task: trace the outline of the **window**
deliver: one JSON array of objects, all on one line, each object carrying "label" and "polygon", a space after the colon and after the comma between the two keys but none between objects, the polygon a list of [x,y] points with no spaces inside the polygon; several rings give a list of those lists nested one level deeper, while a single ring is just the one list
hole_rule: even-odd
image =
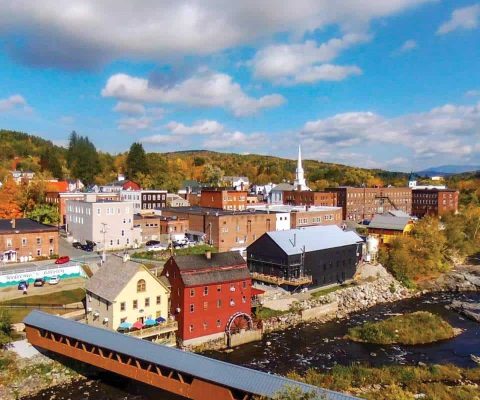
[{"label": "window", "polygon": [[203,310],[207,310],[208,308],[208,302],[203,302]]},{"label": "window", "polygon": [[41,244],[41,239],[42,238],[38,237],[36,239],[36,244],[39,245]]},{"label": "window", "polygon": [[220,327],[221,326],[221,322],[220,319],[217,319],[216,324],[217,327]]},{"label": "window", "polygon": [[194,304],[190,304],[190,313],[193,313],[194,311]]},{"label": "window", "polygon": [[161,304],[161,296],[157,296],[156,299],[156,304],[159,305]]},{"label": "window", "polygon": [[194,297],[195,295],[195,289],[190,289],[190,297]]},{"label": "window", "polygon": [[217,302],[217,308],[221,308],[222,303],[221,299],[218,299]]},{"label": "window", "polygon": [[242,296],[242,302],[245,303],[246,303],[246,297],[244,296]]},{"label": "window", "polygon": [[194,326],[192,323],[189,327],[189,332],[193,332],[194,330]]},{"label": "window", "polygon": [[140,279],[137,283],[137,292],[145,292],[146,290],[146,283],[144,279]]},{"label": "window", "polygon": [[41,249],[37,249],[37,256],[40,256],[41,254]]},{"label": "window", "polygon": [[149,307],[150,305],[150,298],[148,297],[146,298],[145,299],[145,307]]},{"label": "window", "polygon": [[125,302],[121,302],[120,305],[120,311],[125,311],[126,309],[126,304]]},{"label": "window", "polygon": [[53,238],[49,238],[49,243],[52,244],[54,243],[54,239]]},{"label": "window", "polygon": [[221,285],[217,285],[217,292],[221,292]]},{"label": "window", "polygon": [[121,230],[121,236],[123,237],[125,235],[125,231],[123,230]]},{"label": "window", "polygon": [[235,306],[235,301],[232,299],[230,299],[230,304],[229,302],[230,306],[234,307],[232,306]]},{"label": "window", "polygon": [[133,300],[133,309],[137,309],[138,307],[138,300]]},{"label": "window", "polygon": [[242,283],[243,288],[246,288],[247,287],[247,283],[248,282],[244,281]]},{"label": "window", "polygon": [[110,245],[113,246],[113,240],[110,240]]},{"label": "window", "polygon": [[[26,246],[27,244],[27,239],[26,238],[22,238],[22,246]],[[8,242],[7,245],[8,247]]]},{"label": "window", "polygon": [[125,317],[120,319],[120,323],[125,323],[127,318]]},{"label": "window", "polygon": [[204,296],[208,295],[208,286],[205,286],[204,289],[203,294]]},{"label": "window", "polygon": [[208,324],[205,320],[203,323],[203,329],[206,330],[207,330],[208,326]]},{"label": "window", "polygon": [[49,255],[52,256],[53,254],[53,248],[50,248],[49,251]]}]

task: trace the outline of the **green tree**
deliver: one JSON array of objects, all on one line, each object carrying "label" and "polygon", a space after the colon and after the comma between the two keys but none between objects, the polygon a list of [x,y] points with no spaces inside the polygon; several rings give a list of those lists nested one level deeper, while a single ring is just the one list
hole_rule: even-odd
[{"label": "green tree", "polygon": [[10,315],[7,310],[3,309],[0,308],[0,348],[6,345],[6,344],[10,343],[11,339],[11,319]]},{"label": "green tree", "polygon": [[222,179],[224,175],[224,171],[219,167],[215,165],[210,164],[206,164],[203,171],[202,177],[202,181],[212,186],[219,186]]},{"label": "green tree", "polygon": [[55,206],[47,204],[40,204],[36,206],[31,211],[27,213],[27,217],[36,221],[40,223],[54,225],[59,223],[60,219],[58,210]]},{"label": "green tree", "polygon": [[60,154],[51,147],[46,147],[40,156],[40,163],[41,171],[43,172],[47,170],[52,174],[52,176],[58,179],[63,179],[63,173],[62,166],[60,160]]},{"label": "green tree", "polygon": [[133,143],[130,148],[126,161],[126,165],[127,169],[126,171],[127,175],[130,179],[135,179],[140,173],[145,175],[149,173],[149,168],[145,151],[141,143]]},{"label": "green tree", "polygon": [[89,185],[93,183],[97,174],[101,171],[100,167],[99,158],[95,146],[89,141],[88,137],[79,136],[74,130],[70,136],[68,152],[67,153],[67,164],[70,170],[72,177],[76,179],[80,179],[85,185]]}]

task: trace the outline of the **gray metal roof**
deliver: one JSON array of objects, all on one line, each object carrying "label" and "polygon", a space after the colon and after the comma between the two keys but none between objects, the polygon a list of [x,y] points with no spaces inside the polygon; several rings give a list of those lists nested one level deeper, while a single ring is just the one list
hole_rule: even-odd
[{"label": "gray metal roof", "polygon": [[309,252],[355,244],[363,241],[359,235],[352,231],[344,231],[335,225],[329,225],[327,226],[316,226],[280,231],[275,231],[266,233],[286,254],[291,255],[298,254],[305,250],[305,252]]},{"label": "gray metal roof", "polygon": [[13,234],[19,232],[17,233],[38,232],[57,232],[58,228],[54,226],[42,224],[33,220],[26,218],[19,218],[15,220],[15,228],[12,227],[12,219],[0,219],[0,233],[8,233]]},{"label": "gray metal roof", "polygon": [[[86,290],[87,290],[111,302],[113,302],[119,294],[135,275],[138,272],[144,270],[150,273],[150,272],[143,264],[132,261],[123,262],[122,256],[109,255],[104,265],[86,282]],[[165,286],[162,282],[158,284]],[[157,281],[158,279],[153,275],[152,275]]]},{"label": "gray metal roof", "polygon": [[376,214],[372,219],[368,226],[369,228],[384,229],[403,231],[407,225],[411,221],[410,217],[398,217],[390,215],[384,215]]},{"label": "gray metal roof", "polygon": [[294,185],[287,183],[281,183],[277,185],[275,185],[272,189],[272,191],[290,191],[294,189]]},{"label": "gray metal roof", "polygon": [[318,399],[337,400],[358,399],[358,398],[308,385],[279,376],[216,360],[200,355],[171,348],[104,329],[90,326],[85,324],[55,316],[34,310],[23,320],[26,325],[35,327],[57,333],[98,346],[181,372],[212,382],[250,393],[271,397],[288,386],[296,386],[307,392],[316,391]]}]

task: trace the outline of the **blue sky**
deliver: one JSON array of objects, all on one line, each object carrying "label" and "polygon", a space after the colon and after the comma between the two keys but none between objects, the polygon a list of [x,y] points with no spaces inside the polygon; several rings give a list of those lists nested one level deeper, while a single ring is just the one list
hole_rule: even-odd
[{"label": "blue sky", "polygon": [[36,134],[64,145],[71,130],[89,136],[99,149],[114,153],[127,150],[133,141],[141,141],[149,152],[200,149],[242,153],[260,153],[294,158],[296,145],[302,143],[304,157],[353,165],[406,171],[443,164],[480,164],[480,2],[459,0],[346,0],[334,2],[327,0],[245,0],[237,3],[219,0],[187,1],[22,1],[0,1],[0,127]]}]

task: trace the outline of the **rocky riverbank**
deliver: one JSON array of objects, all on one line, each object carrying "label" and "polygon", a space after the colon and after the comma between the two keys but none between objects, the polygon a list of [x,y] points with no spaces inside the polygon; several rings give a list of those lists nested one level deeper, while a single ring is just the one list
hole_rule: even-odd
[{"label": "rocky riverbank", "polygon": [[447,307],[449,307],[470,319],[477,322],[480,322],[480,305],[466,302],[457,301],[453,301],[451,305]]},{"label": "rocky riverbank", "polygon": [[[292,306],[292,311],[280,316],[267,319],[263,321],[264,332],[270,332],[280,330],[305,322],[305,311],[310,310],[318,310],[318,314],[313,317],[309,314],[309,319],[314,319],[320,322],[326,322],[335,319],[340,319],[347,318],[349,314],[366,309],[378,304],[395,302],[401,300],[414,296],[416,293],[407,289],[391,276],[388,274],[380,278],[341,289],[327,295],[296,302]],[[332,307],[323,307],[328,305],[332,305]]]},{"label": "rocky riverbank", "polygon": [[86,379],[82,373],[67,366],[62,363],[49,358],[43,355],[39,355],[29,358],[20,358],[14,352],[4,350],[0,352],[0,398],[3,400],[14,400],[37,393],[42,390],[52,387],[69,384],[75,381]]},{"label": "rocky riverbank", "polygon": [[427,292],[457,292],[480,291],[480,266],[468,265],[458,265],[453,270],[442,275],[436,279],[422,283],[422,288]]}]

